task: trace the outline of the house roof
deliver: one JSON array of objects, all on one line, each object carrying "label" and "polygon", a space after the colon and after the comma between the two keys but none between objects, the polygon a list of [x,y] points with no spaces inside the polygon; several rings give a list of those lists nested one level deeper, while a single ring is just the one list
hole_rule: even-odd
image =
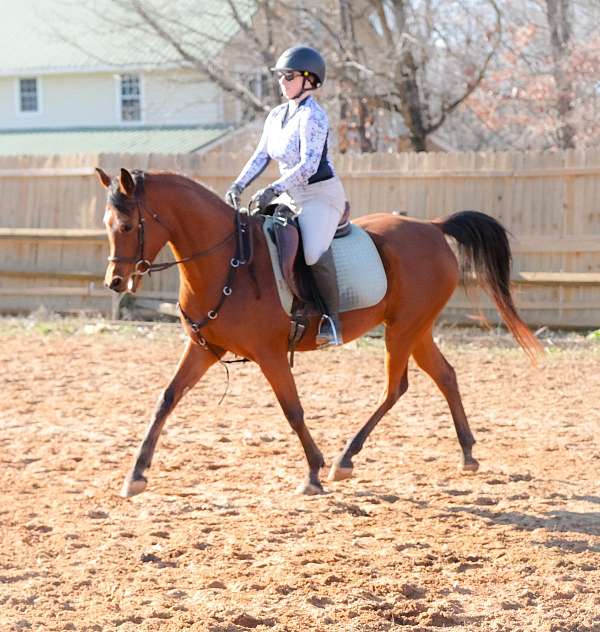
[{"label": "house roof", "polygon": [[91,153],[191,153],[200,150],[229,132],[229,128],[223,127],[184,126],[178,127],[96,128],[20,130],[0,130],[0,155],[23,155]]},{"label": "house roof", "polygon": [[[132,69],[182,66],[179,55],[172,45],[162,40],[133,13],[122,8],[123,2],[110,0],[0,0],[0,76],[65,72],[88,72],[101,69]],[[157,24],[163,29],[175,35],[176,41],[195,55],[208,58],[218,53],[239,29],[228,3],[220,0],[145,0],[141,5],[151,18],[157,17]],[[254,0],[235,0],[239,17],[248,22],[255,10]]]}]

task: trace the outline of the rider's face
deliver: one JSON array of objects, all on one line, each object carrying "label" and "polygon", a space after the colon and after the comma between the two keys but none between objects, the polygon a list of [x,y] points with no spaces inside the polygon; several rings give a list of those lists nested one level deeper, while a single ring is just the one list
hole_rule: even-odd
[{"label": "rider's face", "polygon": [[303,78],[301,74],[294,72],[292,73],[285,73],[280,75],[279,82],[280,88],[284,97],[288,99],[293,99],[302,89]]}]

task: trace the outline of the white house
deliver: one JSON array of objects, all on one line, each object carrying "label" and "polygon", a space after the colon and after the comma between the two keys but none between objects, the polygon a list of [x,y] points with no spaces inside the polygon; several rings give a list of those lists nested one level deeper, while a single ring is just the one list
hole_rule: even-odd
[{"label": "white house", "polygon": [[[132,26],[131,17],[116,10],[111,0],[19,0],[0,0],[0,155],[96,152],[167,153],[196,151],[222,137],[241,122],[239,109],[209,78],[201,79],[196,71],[178,61],[171,45]],[[190,11],[183,37],[198,38],[198,32],[214,34],[200,43],[205,55],[219,55],[224,53],[228,39],[235,36],[237,25],[228,12],[227,3],[216,0],[172,0],[185,15],[186,4]]]}]

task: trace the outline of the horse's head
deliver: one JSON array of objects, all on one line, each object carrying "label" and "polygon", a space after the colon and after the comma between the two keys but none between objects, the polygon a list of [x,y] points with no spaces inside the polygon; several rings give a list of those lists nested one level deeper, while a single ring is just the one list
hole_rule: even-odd
[{"label": "horse's head", "polygon": [[144,180],[143,173],[132,174],[123,168],[118,178],[112,178],[101,169],[96,168],[99,180],[107,190],[107,198],[104,216],[104,222],[108,236],[110,248],[109,262],[105,275],[105,286],[119,293],[126,291],[134,293],[137,289],[143,276],[168,239],[165,227],[158,222],[155,213],[150,213],[144,202]]}]

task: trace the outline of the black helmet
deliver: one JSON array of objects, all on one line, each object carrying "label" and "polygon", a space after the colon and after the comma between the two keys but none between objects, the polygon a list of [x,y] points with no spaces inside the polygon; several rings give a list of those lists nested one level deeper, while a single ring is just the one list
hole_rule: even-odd
[{"label": "black helmet", "polygon": [[326,71],[326,65],[324,59],[318,51],[308,46],[295,46],[284,51],[279,58],[272,70],[277,71],[283,71],[290,70],[310,73],[316,76],[318,83],[316,87],[318,87],[324,83]]}]

